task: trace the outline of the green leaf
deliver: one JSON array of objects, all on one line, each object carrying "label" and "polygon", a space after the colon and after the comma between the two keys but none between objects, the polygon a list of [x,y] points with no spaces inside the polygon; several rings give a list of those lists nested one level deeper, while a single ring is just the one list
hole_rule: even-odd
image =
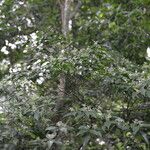
[{"label": "green leaf", "polygon": [[146,92],[146,91],[143,86],[140,90],[142,95],[145,96]]},{"label": "green leaf", "polygon": [[106,126],[108,130],[109,129],[112,123],[112,121],[108,120],[104,123],[104,129]]},{"label": "green leaf", "polygon": [[83,143],[82,150],[86,150],[86,148],[90,139],[90,136],[85,136],[84,139]]},{"label": "green leaf", "polygon": [[147,134],[142,131],[141,130],[141,134],[147,144],[149,145],[149,140],[147,136]]},{"label": "green leaf", "polygon": [[140,124],[140,127],[150,128],[150,124]]},{"label": "green leaf", "polygon": [[46,131],[53,131],[57,130],[57,127],[53,126],[49,126],[51,127],[46,128]]},{"label": "green leaf", "polygon": [[146,95],[149,99],[150,97],[150,91],[146,91]]},{"label": "green leaf", "polygon": [[134,135],[139,131],[140,127],[139,125],[135,124],[131,124],[131,127]]},{"label": "green leaf", "polygon": [[48,148],[50,149],[52,146],[54,142],[53,140],[48,140],[50,141],[47,141]]},{"label": "green leaf", "polygon": [[90,133],[95,135],[99,137],[102,137],[102,135],[100,131],[94,130],[90,130]]},{"label": "green leaf", "polygon": [[39,111],[36,111],[34,114],[35,121],[36,119],[38,121],[40,117],[40,115]]}]

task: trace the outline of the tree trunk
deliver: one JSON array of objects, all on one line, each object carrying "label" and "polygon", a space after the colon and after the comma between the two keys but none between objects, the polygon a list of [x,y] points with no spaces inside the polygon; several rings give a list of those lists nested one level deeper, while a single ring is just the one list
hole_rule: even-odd
[{"label": "tree trunk", "polygon": [[[64,105],[64,101],[65,91],[66,78],[64,73],[62,72],[59,76],[58,92],[58,98],[56,102],[55,108],[56,114],[56,116],[54,116],[54,123],[57,123],[59,120],[60,122],[61,116],[62,118],[61,113],[64,108],[63,109]],[[61,16],[62,28],[61,26],[62,34],[65,35],[63,36],[67,38],[67,36],[69,33],[69,28],[70,12],[70,8],[72,1],[73,0],[61,0],[63,1],[59,1],[60,6],[61,10]]]},{"label": "tree trunk", "polygon": [[[66,39],[69,33],[70,29],[69,21],[73,21],[71,19],[75,16],[81,5],[81,4],[80,0],[78,0],[78,2],[76,5],[74,2],[74,0],[59,0],[59,3],[61,11],[61,16],[62,28],[61,26],[62,30],[62,33]],[[57,99],[55,110],[58,112],[60,112],[58,116],[56,120],[56,122],[60,121],[61,116],[60,114],[62,109],[65,109],[63,108],[64,106],[64,100],[65,92],[66,78],[64,73],[62,72],[59,76],[58,94],[58,101]],[[75,5],[74,9],[71,12],[71,8],[73,5],[74,3]]]},{"label": "tree trunk", "polygon": [[[79,4],[81,4],[80,2],[75,8],[72,12],[71,9],[71,7],[74,1],[75,0],[59,0],[59,3],[61,11],[61,19],[62,25],[61,29],[62,33],[66,39],[68,35],[70,30],[69,29],[69,21],[70,21],[72,17],[74,17],[79,7]],[[53,120],[53,121],[55,124],[60,121],[61,121],[62,116],[63,117],[61,112],[64,110],[65,110],[64,101],[65,93],[66,81],[66,77],[64,73],[62,72],[59,76],[58,93],[58,99],[57,99],[55,107],[56,115],[54,115]],[[62,147],[56,144],[55,143],[52,147],[52,149],[56,150],[60,150],[61,148]],[[56,139],[55,137],[56,142],[58,139],[58,141],[62,141],[61,136],[62,138],[61,133],[58,133]]]},{"label": "tree trunk", "polygon": [[62,28],[62,32],[65,38],[66,36],[67,38],[67,34],[69,33],[69,27],[70,13],[70,9],[72,0],[64,0],[64,2],[60,3],[61,13]]}]

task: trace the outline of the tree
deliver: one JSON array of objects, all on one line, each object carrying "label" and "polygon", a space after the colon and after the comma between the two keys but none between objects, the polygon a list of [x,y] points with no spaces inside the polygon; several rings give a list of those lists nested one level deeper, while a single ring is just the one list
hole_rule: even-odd
[{"label": "tree", "polygon": [[3,111],[0,116],[0,130],[1,134],[0,139],[0,149],[23,149],[27,150],[34,149],[65,149],[98,149],[102,150],[107,149],[149,149],[149,100],[150,96],[149,91],[149,61],[145,59],[146,50],[149,45],[147,38],[149,36],[148,15],[148,2],[144,0],[128,1],[91,1],[87,0],[77,1],[61,0],[57,1],[51,0],[38,0],[16,1],[6,0],[1,3],[0,16],[2,20],[0,23],[0,43],[1,47],[0,56],[0,66],[1,70],[0,91],[1,106]]}]

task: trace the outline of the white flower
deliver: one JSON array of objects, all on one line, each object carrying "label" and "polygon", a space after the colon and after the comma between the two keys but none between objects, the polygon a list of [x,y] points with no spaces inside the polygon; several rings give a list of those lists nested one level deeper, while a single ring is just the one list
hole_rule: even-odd
[{"label": "white flower", "polygon": [[0,107],[0,114],[3,113],[3,109],[4,108]]},{"label": "white flower", "polygon": [[44,67],[50,62],[45,62],[40,66]]},{"label": "white flower", "polygon": [[10,63],[11,62],[5,59],[3,60],[2,61],[2,65],[9,65]]},{"label": "white flower", "polygon": [[5,45],[3,48],[2,46],[1,52],[2,52],[6,55],[10,54],[9,53],[9,51],[7,51],[7,47]]},{"label": "white flower", "polygon": [[27,53],[27,49],[26,49],[22,51],[24,52],[22,53]]},{"label": "white flower", "polygon": [[37,34],[35,33],[30,34],[31,38],[32,36],[33,41],[37,39]]},{"label": "white flower", "polygon": [[44,78],[42,77],[39,78],[35,81],[40,85],[44,82]]},{"label": "white flower", "polygon": [[98,138],[95,140],[98,142],[100,142],[100,139]]},{"label": "white flower", "polygon": [[42,49],[43,45],[43,43],[39,44],[37,47],[38,49]]},{"label": "white flower", "polygon": [[104,141],[100,141],[99,143],[100,145],[104,145],[106,143]]},{"label": "white flower", "polygon": [[61,53],[64,53],[66,51],[63,49],[62,48]]},{"label": "white flower", "polygon": [[37,37],[38,37],[36,33],[34,33],[30,34],[30,35],[32,39],[31,38],[32,43],[32,47],[37,46],[38,40],[37,42]]},{"label": "white flower", "polygon": [[27,25],[28,27],[32,27],[32,24],[31,19],[27,18],[26,21],[27,21]]},{"label": "white flower", "polygon": [[96,142],[98,142],[99,145],[104,145],[106,143],[104,141],[98,138],[97,137]]},{"label": "white flower", "polygon": [[148,47],[147,50],[147,56],[150,57],[150,47]]},{"label": "white flower", "polygon": [[78,74],[81,75],[82,75],[82,71],[79,71]]},{"label": "white flower", "polygon": [[69,20],[69,30],[73,29],[72,28],[72,20]]},{"label": "white flower", "polygon": [[33,64],[37,64],[41,62],[41,60],[39,59]]},{"label": "white flower", "polygon": [[17,64],[14,66],[18,67],[21,67],[21,64]]},{"label": "white flower", "polygon": [[1,0],[0,2],[0,6],[2,6],[5,1],[6,0]]},{"label": "white flower", "polygon": [[28,40],[28,36],[24,35],[22,37],[26,42]]},{"label": "white flower", "polygon": [[10,68],[9,71],[11,73],[16,73],[20,71],[21,71],[21,64],[15,64],[14,68]]},{"label": "white flower", "polygon": [[20,5],[23,5],[24,3],[25,2],[22,1],[18,2]]},{"label": "white flower", "polygon": [[16,69],[19,71],[21,71],[21,68]]},{"label": "white flower", "polygon": [[20,41],[16,41],[15,44],[18,45],[23,43]]},{"label": "white flower", "polygon": [[10,68],[9,71],[9,73],[12,73],[12,68]]},{"label": "white flower", "polygon": [[128,146],[125,148],[129,149],[132,147]]},{"label": "white flower", "polygon": [[1,15],[1,18],[5,18],[5,15]]},{"label": "white flower", "polygon": [[8,81],[8,85],[12,85],[13,84],[12,81]]},{"label": "white flower", "polygon": [[42,71],[40,74],[39,72],[39,76],[43,76],[43,75]]},{"label": "white flower", "polygon": [[82,66],[79,66],[79,69],[82,69]]},{"label": "white flower", "polygon": [[14,73],[18,72],[18,69],[17,68],[13,68],[12,71]]},{"label": "white flower", "polygon": [[43,56],[44,60],[45,59],[49,57],[46,55]]},{"label": "white flower", "polygon": [[8,40],[5,40],[5,44],[8,45],[9,44]]},{"label": "white flower", "polygon": [[21,26],[18,26],[18,30],[21,31]]},{"label": "white flower", "polygon": [[12,9],[13,8],[12,10],[15,11],[19,8],[19,5],[13,5]]}]

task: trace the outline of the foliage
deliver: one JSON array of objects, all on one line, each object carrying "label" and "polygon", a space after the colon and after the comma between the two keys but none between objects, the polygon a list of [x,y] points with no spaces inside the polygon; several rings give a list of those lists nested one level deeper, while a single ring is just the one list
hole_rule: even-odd
[{"label": "foliage", "polygon": [[[144,0],[128,1],[130,0],[116,1],[95,1],[83,0],[81,9],[73,19],[73,23],[72,30],[67,38],[64,38],[61,32],[60,9],[58,3],[52,0],[38,0],[16,1],[6,0],[1,2],[1,7],[0,15],[1,19],[0,26],[0,45],[1,49],[0,54],[0,66],[1,70],[0,75],[0,95],[2,111],[0,118],[0,149],[9,150],[28,150],[33,149],[38,150],[52,149],[55,144],[60,145],[62,150],[82,149],[93,150],[115,149],[122,150],[126,149],[145,150],[150,148],[149,140],[150,136],[150,120],[149,116],[150,110],[150,102],[149,61],[145,58],[146,53],[146,49],[149,45],[148,39],[149,33],[149,28],[147,20],[149,15],[148,2]],[[61,120],[55,124],[53,120],[55,113],[54,107],[59,97],[57,88],[59,75],[63,72],[66,78],[65,104],[64,109],[60,110]]]}]

